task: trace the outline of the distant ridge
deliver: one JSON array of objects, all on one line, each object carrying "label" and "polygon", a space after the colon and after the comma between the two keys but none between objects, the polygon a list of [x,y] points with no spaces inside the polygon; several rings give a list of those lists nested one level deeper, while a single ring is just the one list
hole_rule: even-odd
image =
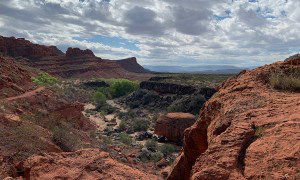
[{"label": "distant ridge", "polygon": [[217,74],[236,74],[246,69],[251,69],[251,67],[247,68],[238,67],[234,66],[226,65],[213,65],[193,66],[159,66],[145,65],[144,67],[154,72],[158,72],[165,73],[163,72],[170,73],[198,73]]},{"label": "distant ridge", "polygon": [[111,78],[121,78],[143,80],[152,76],[138,63],[135,57],[119,60],[109,60],[96,57],[92,51],[88,49],[84,50],[77,48],[68,48],[66,54],[61,51],[55,46],[48,46],[35,44],[23,38],[7,37],[0,36],[0,53],[4,56],[10,56],[16,58],[27,65],[38,68],[51,74],[65,78],[70,78],[74,77],[79,78],[98,77]]}]

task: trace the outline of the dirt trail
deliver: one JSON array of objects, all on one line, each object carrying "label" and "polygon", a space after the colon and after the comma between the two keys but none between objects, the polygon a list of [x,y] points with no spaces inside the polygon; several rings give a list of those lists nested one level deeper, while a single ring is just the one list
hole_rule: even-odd
[{"label": "dirt trail", "polygon": [[25,93],[21,95],[12,97],[10,97],[3,100],[9,102],[12,101],[17,100],[23,98],[30,97],[36,95],[37,93],[42,91],[45,90],[45,87],[40,87],[36,89]]},{"label": "dirt trail", "polygon": [[[113,127],[118,127],[121,121],[117,116],[116,113],[113,113],[105,116],[100,113],[91,114],[86,112],[87,110],[91,110],[95,109],[95,106],[92,104],[86,104],[84,109],[83,114],[98,125],[99,129],[99,130],[103,131],[105,128],[110,127],[115,128]],[[112,100],[108,100],[107,103],[113,107],[117,108],[117,109],[122,112],[126,112],[128,111],[114,101]],[[116,119],[115,125],[110,122],[114,119]]]}]

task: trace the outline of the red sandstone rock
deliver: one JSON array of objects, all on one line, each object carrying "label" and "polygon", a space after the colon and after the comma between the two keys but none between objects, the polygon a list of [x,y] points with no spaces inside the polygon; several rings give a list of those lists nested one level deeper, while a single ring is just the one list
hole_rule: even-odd
[{"label": "red sandstone rock", "polygon": [[202,110],[196,123],[185,131],[183,151],[174,164],[172,172],[168,178],[169,180],[184,179],[300,179],[300,169],[300,93],[279,92],[269,88],[264,79],[259,79],[272,69],[281,69],[294,68],[293,64],[298,64],[300,60],[288,60],[287,63],[276,63],[271,65],[267,65],[250,71],[245,71],[223,83],[219,90],[205,105]]},{"label": "red sandstone rock", "polygon": [[171,141],[178,142],[182,141],[184,132],[184,130],[192,125],[193,125],[196,120],[194,115],[187,113],[169,113],[165,115],[160,115],[156,123],[154,133],[160,136],[166,137],[167,139]]},{"label": "red sandstone rock", "polygon": [[67,50],[66,55],[66,57],[70,58],[74,57],[76,58],[80,57],[85,56],[95,57],[94,53],[90,50],[89,49],[83,50],[82,50],[78,48],[73,48],[69,47]]},{"label": "red sandstone rock", "polygon": [[23,38],[19,38],[11,37],[9,38],[0,36],[0,54],[15,57],[20,57],[18,56],[29,58],[33,58],[33,59],[45,56],[56,56],[64,54],[56,47],[54,46],[46,46],[42,45],[34,44],[29,41],[28,41]]},{"label": "red sandstone rock", "polygon": [[122,179],[145,179],[149,180],[154,179],[158,179],[153,175],[147,174],[135,169],[117,162],[110,157],[108,153],[99,151],[98,149],[85,149],[74,152],[68,153],[52,153],[40,156],[33,156],[26,160],[24,164],[25,178],[34,180],[37,179],[83,179],[87,180],[102,179],[113,179],[117,180]]}]

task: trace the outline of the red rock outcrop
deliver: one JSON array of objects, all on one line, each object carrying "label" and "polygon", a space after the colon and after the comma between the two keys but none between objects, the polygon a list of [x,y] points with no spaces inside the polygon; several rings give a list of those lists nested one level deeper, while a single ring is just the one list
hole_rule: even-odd
[{"label": "red rock outcrop", "polygon": [[34,44],[29,41],[24,39],[25,38],[18,38],[12,37],[8,38],[6,37],[0,36],[0,54],[5,55],[13,57],[20,57],[33,58],[33,59],[42,57],[47,56],[56,56],[64,54],[56,47],[54,46],[46,46],[42,45]]},{"label": "red rock outcrop", "polygon": [[71,58],[78,58],[84,56],[95,57],[94,53],[92,51],[88,49],[84,50],[82,50],[78,48],[73,48],[69,47],[66,52],[66,57]]},{"label": "red rock outcrop", "polygon": [[65,153],[53,153],[47,154],[40,156],[33,156],[25,161],[24,166],[25,178],[34,180],[37,179],[84,179],[89,180],[100,179],[112,179],[116,180],[123,179],[145,179],[149,180],[158,178],[153,175],[150,175],[117,162],[110,157],[108,153],[99,151],[98,149],[84,149],[75,152]]},{"label": "red rock outcrop", "polygon": [[160,136],[166,137],[169,140],[175,142],[180,142],[183,140],[184,130],[188,128],[192,125],[193,125],[196,120],[195,116],[191,114],[187,113],[169,113],[165,115],[164,114],[160,115],[156,123],[154,133]]},{"label": "red rock outcrop", "polygon": [[269,72],[295,68],[299,68],[300,58],[295,59],[264,66],[253,70],[245,71],[223,83],[219,90],[203,107],[196,123],[185,131],[183,151],[175,162],[171,173],[168,179],[172,180],[181,179],[300,179],[300,169],[300,93],[281,92],[270,88],[266,82]]}]

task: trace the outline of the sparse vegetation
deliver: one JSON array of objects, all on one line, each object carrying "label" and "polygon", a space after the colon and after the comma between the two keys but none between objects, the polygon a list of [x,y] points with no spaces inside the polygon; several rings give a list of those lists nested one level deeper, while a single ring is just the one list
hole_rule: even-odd
[{"label": "sparse vegetation", "polygon": [[126,133],[122,132],[119,134],[120,140],[121,142],[127,145],[131,145],[133,142],[132,138]]},{"label": "sparse vegetation", "polygon": [[54,143],[60,147],[63,151],[68,152],[76,150],[81,143],[80,144],[80,139],[75,135],[72,132],[70,128],[58,126],[52,130],[53,134],[53,136],[52,138]]},{"label": "sparse vegetation", "polygon": [[51,86],[59,82],[60,81],[56,78],[52,76],[47,73],[43,72],[44,73],[41,73],[37,76],[32,78],[32,82],[39,85],[46,86],[46,85]]},{"label": "sparse vegetation", "polygon": [[133,128],[134,132],[147,131],[149,127],[149,121],[147,119],[141,118],[136,118],[138,119],[134,119],[133,124]]},{"label": "sparse vegetation", "polygon": [[168,156],[175,152],[176,150],[176,149],[173,145],[169,144],[164,144],[159,147],[160,152],[161,152],[165,155],[163,156]]},{"label": "sparse vegetation", "polygon": [[263,137],[262,136],[265,130],[265,128],[264,128],[260,126],[261,127],[256,127],[255,130],[255,135],[253,135],[257,138]]},{"label": "sparse vegetation", "polygon": [[120,131],[125,131],[126,129],[126,121],[125,120],[121,120],[120,125],[119,123],[119,127]]},{"label": "sparse vegetation", "polygon": [[269,82],[272,88],[285,91],[298,92],[300,92],[300,74],[298,71],[299,74],[295,73],[290,74],[278,73],[272,73],[270,77],[270,82]]},{"label": "sparse vegetation", "polygon": [[153,139],[150,139],[146,141],[145,146],[148,150],[153,151],[157,151],[158,146],[157,142]]},{"label": "sparse vegetation", "polygon": [[205,97],[203,95],[197,94],[193,94],[195,95],[187,96],[183,97],[183,98],[176,101],[170,105],[167,109],[168,112],[186,112],[194,114],[198,114],[201,108],[206,101]]}]

